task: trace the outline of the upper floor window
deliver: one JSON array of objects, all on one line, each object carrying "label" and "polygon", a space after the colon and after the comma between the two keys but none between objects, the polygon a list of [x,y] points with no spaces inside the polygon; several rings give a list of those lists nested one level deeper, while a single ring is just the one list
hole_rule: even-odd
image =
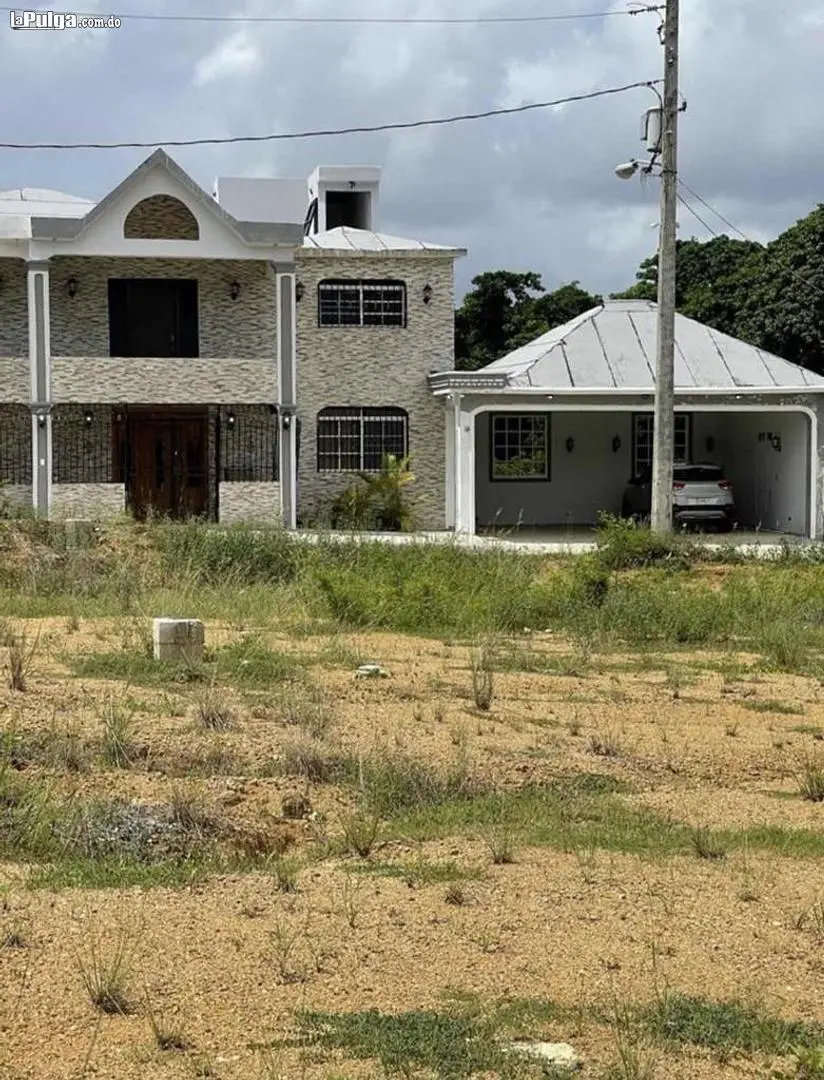
[{"label": "upper floor window", "polygon": [[[637,414],[633,417],[633,442],[634,474],[637,475],[651,469],[653,461],[653,442],[654,420],[653,413]],[[679,462],[690,462],[692,449],[690,414],[676,413],[674,429],[674,461]]]},{"label": "upper floor window", "polygon": [[319,325],[331,327],[352,326],[381,326],[402,327],[406,326],[406,286],[404,282],[393,280],[326,280],[319,283],[318,291]]},{"label": "upper floor window", "polygon": [[408,454],[408,415],[403,409],[394,407],[330,407],[319,411],[317,422],[317,472],[379,472],[386,454],[401,458]]}]

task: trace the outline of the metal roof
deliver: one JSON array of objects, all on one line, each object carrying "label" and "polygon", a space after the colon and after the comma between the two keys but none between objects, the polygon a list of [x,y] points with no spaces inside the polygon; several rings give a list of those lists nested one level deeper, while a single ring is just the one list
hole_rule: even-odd
[{"label": "metal roof", "polygon": [[327,231],[305,237],[303,247],[324,250],[373,253],[378,252],[424,252],[464,254],[463,249],[433,244],[428,242],[410,239],[349,227],[338,227]]},{"label": "metal roof", "polygon": [[31,219],[43,216],[54,218],[80,219],[93,208],[95,202],[58,191],[45,189],[19,188],[0,192],[0,237],[7,239],[30,239],[32,235]]},{"label": "metal roof", "polygon": [[[503,376],[507,388],[572,389],[600,391],[621,390],[653,391],[657,333],[657,305],[651,301],[609,300],[481,369],[485,376]],[[675,326],[675,388],[680,391],[824,388],[823,377],[747,343],[720,332],[678,313]]]}]

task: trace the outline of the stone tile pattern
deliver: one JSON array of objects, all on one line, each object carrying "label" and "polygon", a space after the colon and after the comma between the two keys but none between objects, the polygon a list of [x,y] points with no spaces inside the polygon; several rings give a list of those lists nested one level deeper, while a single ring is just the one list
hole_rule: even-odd
[{"label": "stone tile pattern", "polygon": [[[452,255],[421,253],[330,254],[305,251],[297,257],[297,276],[305,289],[298,310],[298,381],[297,398],[300,421],[298,484],[298,514],[301,525],[324,521],[330,501],[356,478],[353,474],[317,473],[316,416],[322,408],[332,406],[401,406],[409,414],[409,447],[416,481],[408,488],[418,529],[441,529],[445,527],[445,415],[443,402],[431,396],[426,379],[430,371],[452,369],[454,352],[454,315],[453,260]],[[327,277],[370,280],[403,279],[407,288],[407,327],[318,327],[318,283]],[[421,296],[427,283],[432,287],[432,303],[425,305]]]},{"label": "stone tile pattern", "polygon": [[199,240],[199,228],[197,220],[188,208],[179,200],[166,194],[158,194],[144,199],[129,212],[124,223],[124,238],[129,239],[168,239],[194,241]]},{"label": "stone tile pattern", "polygon": [[276,482],[221,482],[219,486],[219,519],[221,523],[256,522],[273,524],[279,522],[281,515],[281,501],[280,484]]},{"label": "stone tile pattern", "polygon": [[57,519],[76,518],[90,520],[100,520],[123,514],[125,507],[125,489],[123,484],[113,483],[85,483],[83,484],[53,484],[51,496],[51,517]]},{"label": "stone tile pattern", "polygon": [[[92,404],[86,405],[76,404],[55,406],[52,415],[52,439],[53,453],[52,470],[53,484],[75,486],[110,484],[115,482],[114,467],[114,413],[110,407],[102,407]],[[92,422],[88,425],[84,419],[88,413]]]},{"label": "stone tile pattern", "polygon": [[[53,357],[92,358],[82,362],[86,364],[109,356],[108,278],[175,278],[198,279],[200,319],[200,357],[258,361],[269,357],[272,371],[269,385],[259,387],[258,399],[274,398],[276,343],[276,297],[273,279],[265,262],[198,260],[87,258],[63,256],[52,259],[50,274],[51,330],[51,352]],[[66,283],[73,276],[79,285],[74,299],[67,296]],[[185,368],[190,360],[165,360],[167,368]],[[231,300],[230,289],[233,280],[240,284],[240,295],[236,301]],[[139,367],[143,361],[137,359],[129,362]]]},{"label": "stone tile pattern", "polygon": [[[24,359],[28,365],[28,326],[27,275],[26,264],[22,259],[0,258],[0,357]],[[4,377],[1,383],[4,400],[15,400],[9,397]],[[29,384],[27,380],[24,396],[18,400],[29,401]]]}]

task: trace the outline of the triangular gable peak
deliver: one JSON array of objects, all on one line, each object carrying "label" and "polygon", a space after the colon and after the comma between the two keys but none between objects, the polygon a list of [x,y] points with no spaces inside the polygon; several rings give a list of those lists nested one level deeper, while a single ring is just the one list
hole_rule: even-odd
[{"label": "triangular gable peak", "polygon": [[33,239],[56,241],[57,254],[65,243],[65,254],[120,257],[136,256],[238,259],[263,258],[276,247],[296,247],[302,240],[302,228],[296,223],[250,223],[239,221],[229,214],[208,194],[163,150],[154,152],[108,194],[83,218],[76,220],[37,219],[32,223]]}]

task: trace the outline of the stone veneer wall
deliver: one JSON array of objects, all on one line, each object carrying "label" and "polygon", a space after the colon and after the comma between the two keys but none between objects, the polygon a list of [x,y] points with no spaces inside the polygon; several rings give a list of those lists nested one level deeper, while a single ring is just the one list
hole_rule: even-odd
[{"label": "stone veneer wall", "polygon": [[278,523],[281,519],[281,503],[280,484],[276,482],[264,483],[242,482],[221,482],[219,486],[219,519],[221,523],[232,524],[243,522]]},{"label": "stone veneer wall", "polygon": [[194,241],[199,240],[199,228],[197,220],[187,206],[178,199],[164,194],[158,194],[144,199],[132,208],[124,223],[124,238],[129,239],[170,239]]},{"label": "stone veneer wall", "polygon": [[[53,357],[109,357],[108,278],[183,278],[198,280],[200,358],[272,359],[272,387],[275,383],[274,359],[276,355],[276,296],[274,282],[265,262],[73,257],[61,256],[51,260],[50,285],[51,321],[51,352]],[[66,294],[66,283],[71,277],[77,281],[77,293],[73,299]],[[238,299],[231,300],[230,287],[234,280],[242,287]],[[185,366],[187,360],[168,360],[169,365]],[[267,397],[267,388],[260,387],[259,396]]]},{"label": "stone veneer wall", "polygon": [[78,518],[90,520],[99,520],[123,514],[125,507],[125,489],[123,484],[88,483],[90,484],[52,484],[50,516],[54,519]]},{"label": "stone veneer wall", "polygon": [[[400,406],[408,411],[411,468],[416,478],[409,491],[417,528],[442,530],[445,526],[445,415],[443,401],[432,397],[426,379],[431,370],[448,370],[454,366],[454,307],[453,256],[444,254],[404,253],[341,255],[308,250],[297,255],[297,275],[305,290],[298,308],[298,378],[297,399],[300,421],[298,484],[298,517],[303,526],[323,519],[330,501],[355,479],[355,475],[317,473],[316,417],[320,409],[332,406]],[[407,283],[407,328],[373,327],[318,327],[317,283],[326,278],[399,279]],[[424,305],[421,292],[428,283],[432,288],[432,303]]]},{"label": "stone veneer wall", "polygon": [[31,489],[33,465],[32,428],[31,412],[27,406],[20,404],[0,404],[0,485],[21,485]]},{"label": "stone veneer wall", "polygon": [[[23,259],[0,258],[0,357],[14,357],[25,358],[27,364],[29,346],[28,333],[27,270]],[[27,396],[21,400],[28,400],[28,387]]]},{"label": "stone veneer wall", "polygon": [[[79,486],[86,484],[110,484],[114,482],[114,431],[113,410],[109,407],[100,407],[77,405],[59,405],[53,410],[52,431],[52,476],[54,485]],[[87,425],[85,419],[87,411],[91,418],[91,424]]]}]

